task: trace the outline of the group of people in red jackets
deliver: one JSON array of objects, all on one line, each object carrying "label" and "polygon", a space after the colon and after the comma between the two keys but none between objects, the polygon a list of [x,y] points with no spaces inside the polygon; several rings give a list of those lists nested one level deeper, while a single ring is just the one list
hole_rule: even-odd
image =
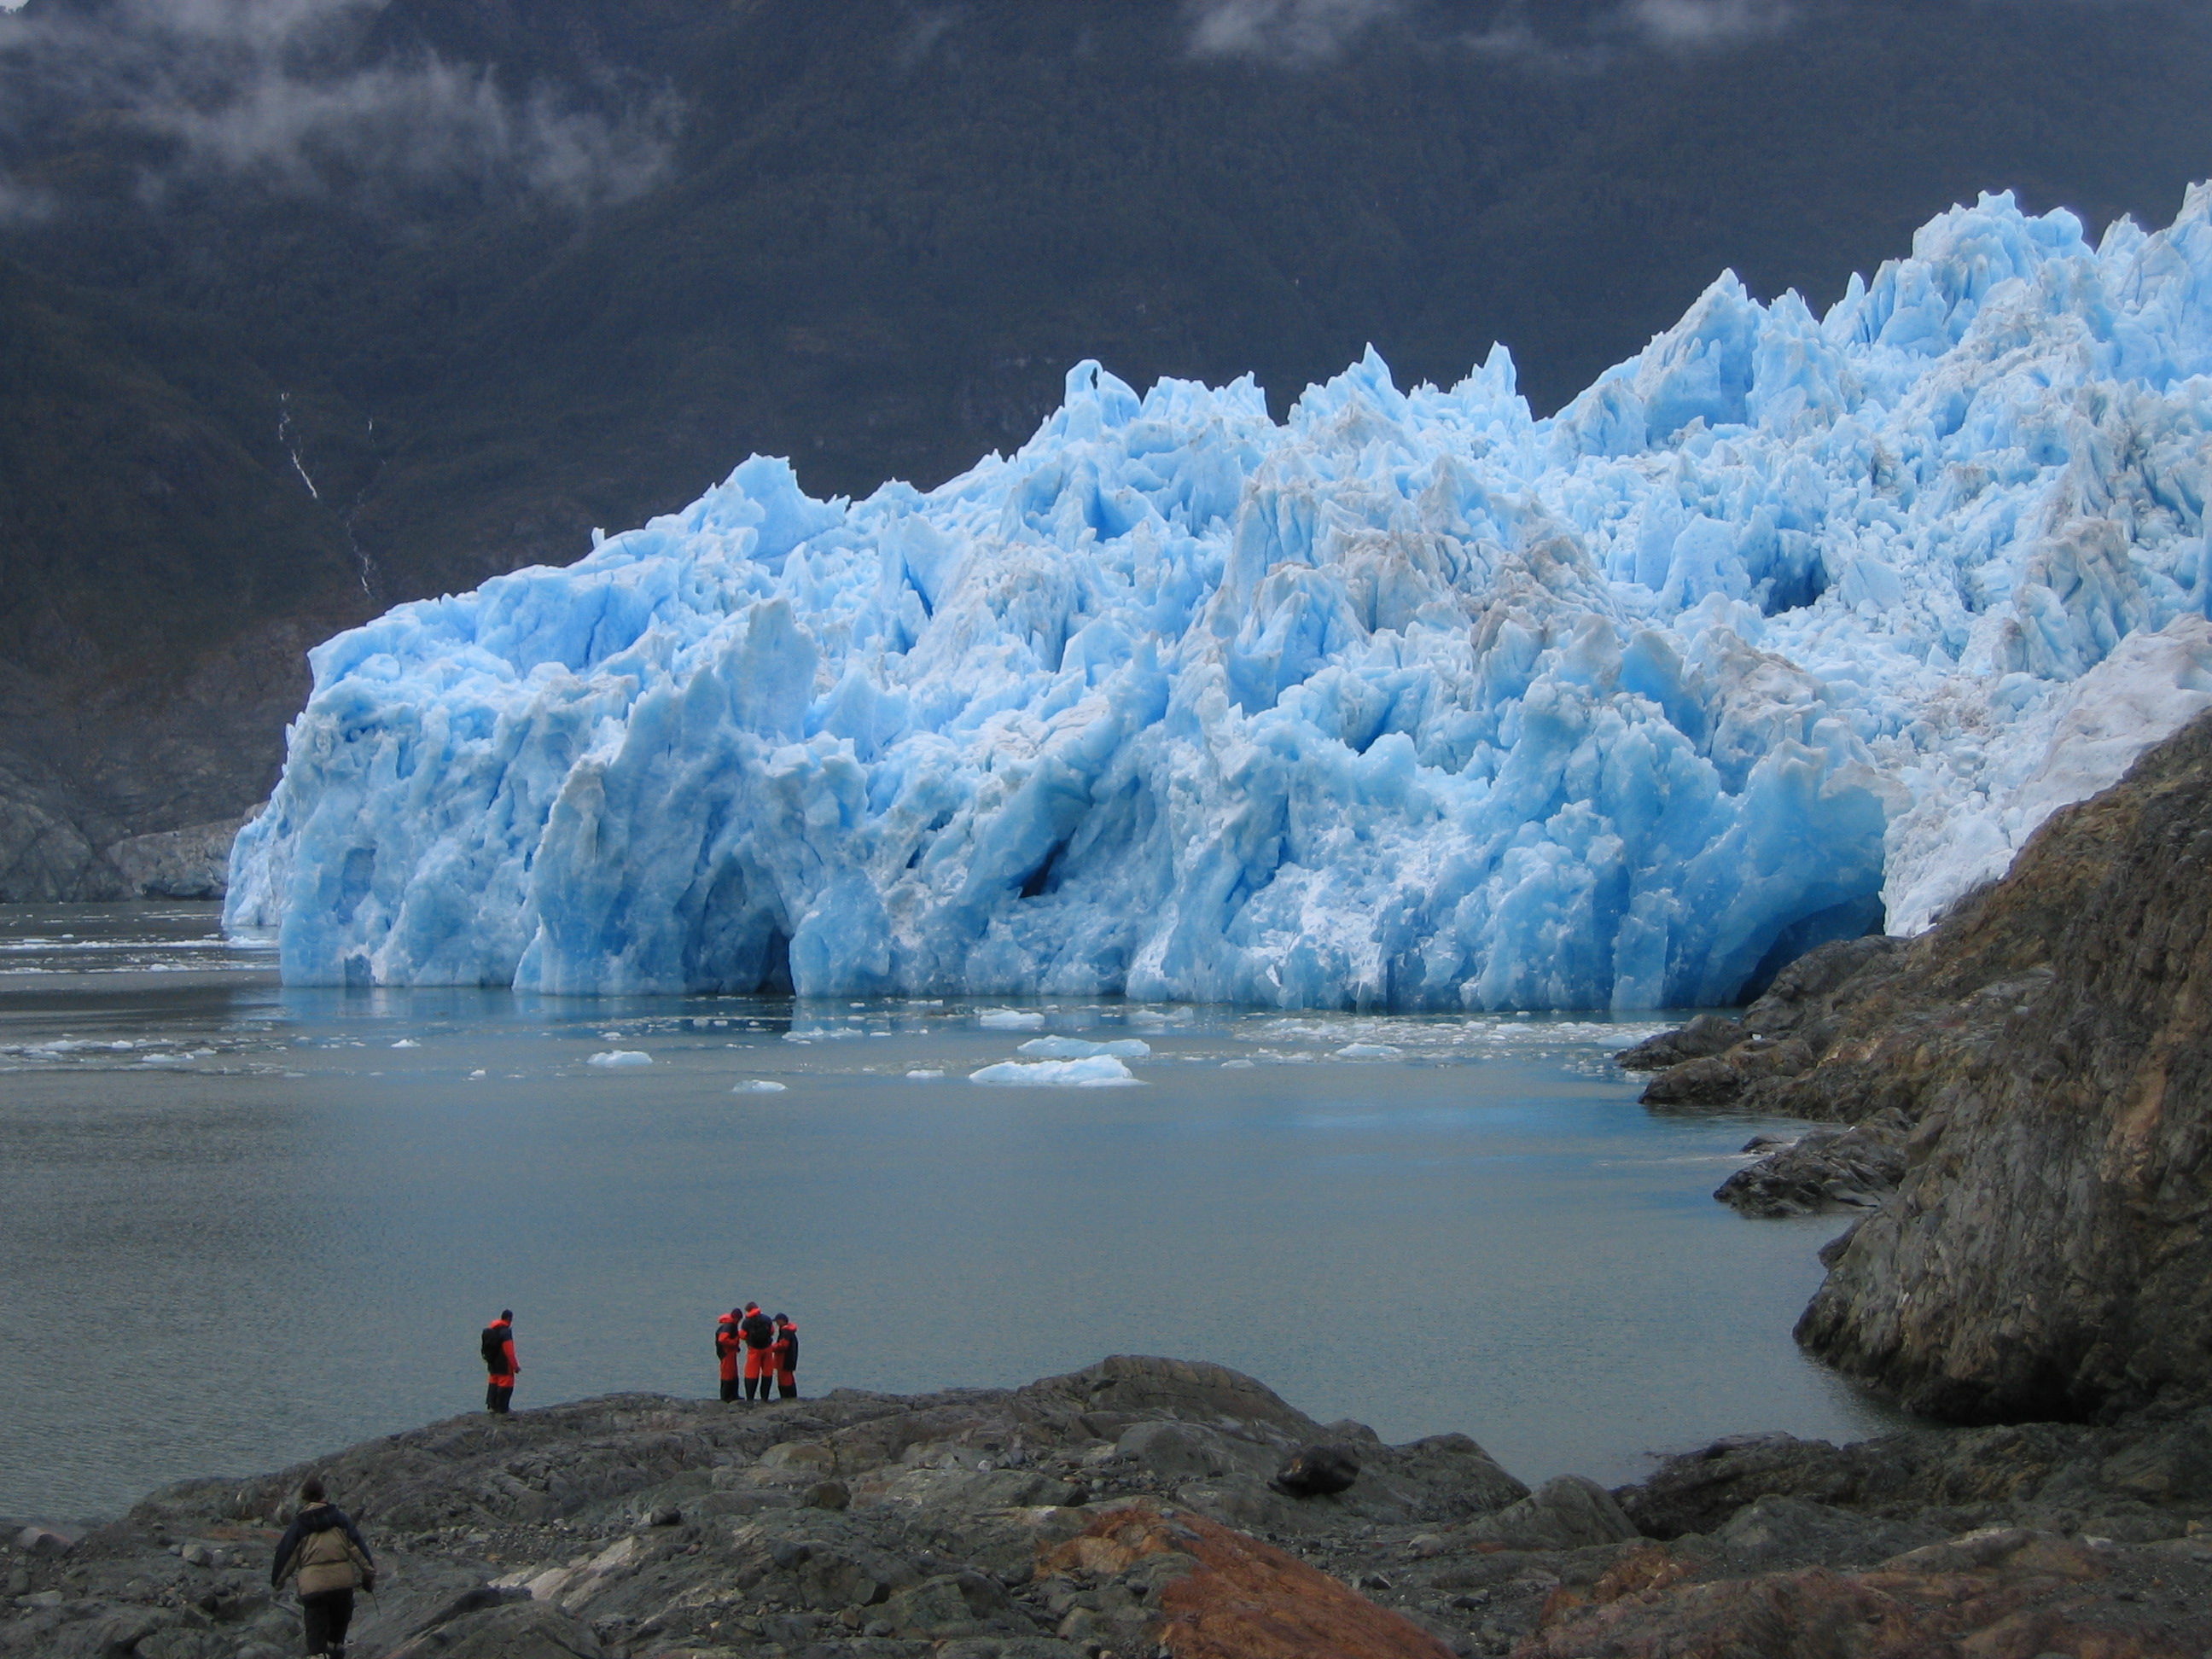
[{"label": "group of people in red jackets", "polygon": [[[720,1318],[714,1334],[714,1351],[719,1363],[721,1401],[797,1398],[798,1327],[786,1314],[764,1315],[757,1303],[748,1302]],[[515,1379],[520,1369],[515,1352],[512,1310],[506,1310],[482,1332],[481,1349],[488,1376],[486,1409],[493,1414],[508,1415]]]},{"label": "group of people in red jackets", "polygon": [[785,1314],[764,1315],[757,1303],[749,1302],[720,1317],[714,1334],[714,1351],[719,1363],[721,1401],[726,1402],[742,1399],[771,1399],[771,1384],[782,1399],[797,1396],[798,1328]]}]

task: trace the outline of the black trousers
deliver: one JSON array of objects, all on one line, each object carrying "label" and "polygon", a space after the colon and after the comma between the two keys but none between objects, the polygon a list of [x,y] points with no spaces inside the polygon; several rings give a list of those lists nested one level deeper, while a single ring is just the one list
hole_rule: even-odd
[{"label": "black trousers", "polygon": [[309,1656],[343,1655],[354,1605],[354,1591],[349,1588],[304,1595],[301,1597],[305,1653]]},{"label": "black trousers", "polygon": [[740,1382],[735,1378],[721,1379],[720,1397],[722,1402],[734,1401],[739,1398]]},{"label": "black trousers", "polygon": [[488,1382],[486,1395],[486,1410],[497,1414],[508,1414],[511,1398],[514,1390],[513,1384],[503,1385],[495,1382]]}]

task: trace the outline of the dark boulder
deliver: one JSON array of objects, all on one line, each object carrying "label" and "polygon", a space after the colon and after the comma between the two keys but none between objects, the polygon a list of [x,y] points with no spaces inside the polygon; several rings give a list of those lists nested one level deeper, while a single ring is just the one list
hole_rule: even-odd
[{"label": "dark boulder", "polygon": [[1358,1478],[1362,1463],[1350,1448],[1338,1443],[1306,1446],[1283,1462],[1270,1483],[1277,1491],[1294,1498],[1310,1498],[1334,1495],[1350,1489]]}]

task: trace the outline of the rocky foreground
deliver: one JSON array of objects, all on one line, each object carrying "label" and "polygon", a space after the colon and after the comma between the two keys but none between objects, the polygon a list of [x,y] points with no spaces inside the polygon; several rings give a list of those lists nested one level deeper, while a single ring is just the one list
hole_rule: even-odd
[{"label": "rocky foreground", "polygon": [[[356,1623],[355,1656],[381,1659],[1223,1659],[1756,1655],[1764,1659],[2199,1657],[2211,1643],[2212,1410],[2144,1416],[2123,1425],[1917,1432],[1846,1449],[1771,1436],[1721,1442],[1614,1492],[1570,1476],[1530,1492],[1462,1435],[1388,1447],[1357,1423],[1316,1424],[1249,1377],[1211,1364],[1125,1357],[1021,1388],[900,1397],[852,1392],[758,1407],[629,1395],[491,1418],[464,1417],[359,1446],[315,1464],[370,1538],[383,1577]],[[82,1538],[31,1527],[14,1537],[0,1655],[59,1659],[270,1659],[298,1650],[296,1616],[267,1594],[267,1563],[305,1465],[261,1478],[178,1485]]]}]

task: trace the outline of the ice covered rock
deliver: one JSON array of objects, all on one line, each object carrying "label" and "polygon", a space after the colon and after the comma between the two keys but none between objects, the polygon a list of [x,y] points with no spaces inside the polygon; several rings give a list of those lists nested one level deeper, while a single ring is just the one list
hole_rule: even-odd
[{"label": "ice covered rock", "polygon": [[392,612],[321,646],[279,788],[234,850],[228,917],[276,927],[291,983],[495,984],[558,994],[794,988],[803,994],[1127,995],[1297,1006],[1626,1008],[1720,1003],[1803,947],[1881,925],[1913,928],[2003,862],[2042,814],[2097,785],[2212,696],[2204,506],[2212,476],[2212,191],[2197,188],[2168,231],[2118,223],[2093,247],[2071,215],[2023,216],[2007,196],[1948,211],[1822,317],[1790,294],[1767,306],[1723,275],[1680,322],[1551,419],[1533,419],[1503,349],[1459,386],[1400,391],[1373,353],[1273,423],[1257,387],[1164,381],[1142,396],[1088,363],[1034,439],[926,494],[891,483],[862,501],[809,500],[784,462],[755,457],[690,507],[607,540],[571,568],[529,569]]}]

